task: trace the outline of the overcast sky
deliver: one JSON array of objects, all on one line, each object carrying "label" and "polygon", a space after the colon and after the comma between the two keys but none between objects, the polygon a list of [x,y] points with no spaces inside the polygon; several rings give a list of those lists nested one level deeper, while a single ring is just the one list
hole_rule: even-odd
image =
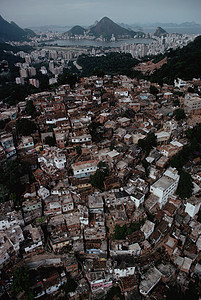
[{"label": "overcast sky", "polygon": [[163,22],[161,23],[173,22],[178,23],[194,21],[201,24],[201,0],[0,0],[0,13],[5,20],[15,22],[22,27],[26,27],[44,25],[76,25],[76,24],[88,26],[93,24],[96,20],[100,20],[102,17],[107,16],[116,22],[120,22],[129,24],[140,23],[146,23]]}]

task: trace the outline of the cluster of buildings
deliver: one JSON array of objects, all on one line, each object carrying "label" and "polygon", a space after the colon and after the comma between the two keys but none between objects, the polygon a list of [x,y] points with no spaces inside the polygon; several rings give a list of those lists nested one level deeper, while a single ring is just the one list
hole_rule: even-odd
[{"label": "cluster of buildings", "polygon": [[120,48],[121,52],[125,53],[129,53],[131,54],[133,58],[141,58],[146,56],[150,56],[154,55],[163,54],[168,50],[171,49],[175,50],[175,49],[184,47],[185,46],[196,38],[195,34],[188,35],[190,34],[182,34],[184,35],[173,33],[175,34],[168,34],[165,36],[155,37],[157,36],[152,36],[153,40],[151,43],[143,44],[140,43],[136,44],[128,44],[126,43],[122,44]]},{"label": "cluster of buildings", "polygon": [[[38,130],[29,136],[23,136],[16,133],[15,127],[16,119],[31,117],[26,114],[26,102],[19,102],[15,107],[7,108],[1,104],[0,120],[6,121],[6,127],[0,131],[0,162],[2,168],[17,155],[19,162],[27,162],[32,176],[27,175],[20,178],[24,188],[21,207],[17,207],[13,199],[0,204],[0,258],[1,294],[10,293],[14,269],[23,265],[28,266],[31,278],[31,288],[35,298],[51,296],[55,299],[61,295],[61,287],[73,279],[76,283],[76,289],[68,293],[69,299],[80,299],[85,296],[94,299],[106,294],[113,286],[118,286],[123,296],[135,299],[149,295],[156,298],[165,294],[164,288],[172,285],[176,282],[185,291],[195,276],[201,277],[200,251],[201,247],[201,224],[198,216],[200,209],[201,170],[199,159],[191,162],[189,170],[193,178],[194,189],[191,199],[180,200],[175,193],[181,177],[178,171],[168,165],[170,159],[188,143],[184,131],[199,123],[200,105],[201,100],[200,95],[188,92],[189,87],[201,87],[201,81],[196,79],[185,83],[178,79],[175,83],[182,83],[181,87],[155,84],[159,92],[157,96],[150,94],[151,83],[145,80],[131,79],[125,76],[105,76],[101,78],[93,77],[83,78],[72,90],[69,85],[60,86],[55,92],[45,92],[29,95],[26,100],[32,101],[38,114],[34,121],[37,125]],[[157,144],[147,156],[138,145],[138,141],[146,138],[149,133],[154,133]],[[107,174],[102,180],[102,189],[93,187],[89,176],[100,173],[101,165],[107,167]],[[186,111],[187,120],[176,121],[173,114],[175,98]],[[47,144],[48,138],[55,140],[54,147]],[[142,160],[146,160],[149,172],[147,173]],[[184,96],[177,96],[179,90]],[[1,184],[1,198],[4,189]]]},{"label": "cluster of buildings", "polygon": [[[19,51],[16,55],[24,59],[26,61],[23,63],[17,63],[16,66],[19,67],[19,74],[20,76],[16,78],[16,84],[24,85],[25,83],[29,83],[39,89],[39,82],[38,78],[40,74],[43,75],[48,75],[49,79],[49,85],[57,83],[58,75],[63,73],[64,68],[68,68],[68,62],[74,59],[81,54],[88,53],[86,49],[74,51],[70,50],[72,49],[67,49],[58,51],[54,50],[40,49],[42,50],[35,50],[28,53],[23,51]],[[40,69],[36,69],[36,65],[41,65]]]},{"label": "cluster of buildings", "polygon": [[19,69],[19,77],[16,77],[15,80],[16,84],[23,85],[27,83],[34,86],[34,87],[39,88],[40,86],[39,78],[43,75],[47,75],[49,80],[49,85],[57,84],[58,80],[58,76],[63,73],[65,69],[70,69],[69,62],[73,62],[75,68],[79,70],[83,69],[78,65],[76,61],[78,56],[83,54],[95,56],[103,55],[108,52],[119,51],[118,49],[108,49],[104,50],[104,48],[84,47],[67,47],[63,48],[54,46],[56,47],[45,47],[34,50],[29,53],[22,51],[17,52],[15,55],[25,60],[21,62],[16,63],[16,65]]},{"label": "cluster of buildings", "polygon": [[[49,85],[57,84],[59,75],[63,73],[64,70],[72,67],[68,62],[73,62],[75,68],[81,71],[82,67],[78,65],[76,61],[79,56],[83,54],[94,56],[99,56],[104,55],[109,52],[115,52],[130,53],[133,58],[139,59],[146,56],[150,56],[159,54],[163,54],[169,49],[174,49],[185,46],[195,39],[196,35],[178,34],[168,34],[164,36],[159,37],[155,36],[149,36],[152,38],[152,42],[144,43],[123,44],[119,47],[112,48],[98,47],[71,47],[73,46],[65,47],[54,46],[52,47],[38,47],[38,43],[43,41],[43,35],[33,38],[33,41],[24,43],[33,46],[37,46],[37,49],[27,53],[23,51],[19,51],[16,55],[24,59],[24,63],[20,62],[15,65],[19,68],[19,76],[15,78],[16,84],[23,85],[27,83],[39,89],[40,85],[39,78],[43,75],[47,75],[49,80]],[[59,34],[55,34],[51,37],[51,32],[49,38],[55,38],[61,39],[63,37]],[[146,63],[146,71],[152,72],[156,67],[148,66],[148,71]],[[138,69],[143,72],[144,67],[139,66]],[[87,38],[91,39],[91,37],[82,36],[83,39]],[[37,67],[40,66],[40,69]]]}]

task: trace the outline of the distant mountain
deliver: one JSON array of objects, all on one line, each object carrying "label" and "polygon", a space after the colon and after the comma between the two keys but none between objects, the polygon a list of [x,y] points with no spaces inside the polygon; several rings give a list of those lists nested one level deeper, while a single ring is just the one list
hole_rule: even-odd
[{"label": "distant mountain", "polygon": [[138,33],[134,31],[124,28],[117,24],[107,17],[104,17],[94,26],[90,28],[90,32],[88,33],[95,35],[97,38],[101,36],[106,39],[108,40],[111,39],[112,35],[113,34],[116,39],[127,38],[133,38],[136,34],[140,34],[143,35],[143,33]]},{"label": "distant mountain", "polygon": [[34,32],[32,31],[26,31],[19,27],[16,23],[12,22],[10,23],[5,20],[1,15],[0,17],[0,42],[13,41],[20,41],[28,39],[30,36],[34,34]]},{"label": "distant mountain", "polygon": [[127,25],[122,27],[128,28],[128,27],[135,31],[138,31],[137,28],[141,27],[140,31],[142,31],[146,33],[154,33],[157,27],[161,27],[169,33],[188,34],[201,34],[201,24],[199,24],[195,22],[184,22],[179,24],[177,23],[166,23],[157,22],[153,23],[141,23],[125,24]]},{"label": "distant mountain", "polygon": [[79,35],[84,35],[84,34],[86,30],[87,29],[85,29],[82,27],[78,25],[77,25],[73,27],[67,32],[66,33],[72,36]]},{"label": "distant mountain", "polygon": [[168,33],[161,27],[157,27],[156,32],[155,30],[154,36],[161,37],[162,36],[166,36]]},{"label": "distant mountain", "polygon": [[42,26],[38,26],[28,27],[32,30],[37,33],[44,32],[42,33],[53,32],[64,33],[68,31],[69,29],[70,31],[71,26],[66,26],[50,25],[44,25]]}]

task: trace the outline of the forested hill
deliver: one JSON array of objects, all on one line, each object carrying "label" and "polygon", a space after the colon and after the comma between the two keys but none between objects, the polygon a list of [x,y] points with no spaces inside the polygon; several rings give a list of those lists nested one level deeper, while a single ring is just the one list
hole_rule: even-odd
[{"label": "forested hill", "polygon": [[[5,60],[7,60],[9,65],[11,65],[13,61],[13,63],[15,63],[19,61],[21,59],[18,57],[14,56],[14,54],[20,51],[30,52],[30,51],[34,49],[30,46],[13,46],[9,44],[0,42],[0,61]],[[23,59],[22,61],[24,61]]]},{"label": "forested hill", "polygon": [[167,64],[164,64],[160,69],[155,71],[153,75],[151,76],[151,80],[157,82],[162,80],[165,82],[172,84],[175,78],[181,78],[184,80],[190,80],[193,78],[201,78],[201,36],[198,36],[195,40],[184,47],[182,49],[170,50],[163,56],[161,58],[167,57]]},{"label": "forested hill", "polygon": [[166,56],[167,58],[167,64],[165,64],[159,69],[155,71],[152,75],[148,76],[143,76],[140,72],[136,72],[132,69],[140,62],[136,59],[133,59],[130,54],[116,53],[110,53],[104,56],[98,57],[92,57],[85,55],[78,57],[77,62],[82,68],[81,76],[89,76],[95,74],[99,75],[106,74],[124,74],[128,76],[135,77],[145,78],[152,81],[157,82],[165,82],[171,84],[173,84],[174,79],[179,78],[186,80],[190,80],[193,78],[201,78],[201,36],[198,36],[194,41],[190,43],[186,46],[181,49],[174,50],[170,49],[166,54],[154,57],[153,61],[158,61],[162,59]]},{"label": "forested hill", "polygon": [[72,36],[79,35],[84,35],[84,32],[87,30],[82,27],[78,25],[77,25],[73,27],[67,32],[66,33]]},{"label": "forested hill", "polygon": [[91,57],[86,55],[82,55],[78,57],[77,62],[82,68],[82,76],[99,75],[105,75],[103,74],[114,75],[119,74],[131,76],[133,72],[133,67],[139,63],[139,61],[135,59],[134,60],[130,54],[124,54],[115,52],[113,53],[108,53],[107,55],[98,57]]}]

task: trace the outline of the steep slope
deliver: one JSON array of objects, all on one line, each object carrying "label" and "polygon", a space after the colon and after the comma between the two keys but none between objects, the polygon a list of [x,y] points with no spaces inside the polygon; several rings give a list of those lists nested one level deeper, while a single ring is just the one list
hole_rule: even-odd
[{"label": "steep slope", "polygon": [[198,36],[194,41],[190,43],[186,46],[181,49],[167,51],[169,52],[164,55],[167,56],[167,64],[165,64],[151,76],[151,81],[159,81],[163,80],[165,82],[172,84],[174,79],[179,77],[185,80],[190,80],[193,78],[201,78],[201,36]]},{"label": "steep slope", "polygon": [[16,41],[25,40],[29,37],[30,33],[30,32],[28,33],[17,25],[16,23],[12,22],[10,23],[8,22],[0,16],[0,42],[12,41]]}]

